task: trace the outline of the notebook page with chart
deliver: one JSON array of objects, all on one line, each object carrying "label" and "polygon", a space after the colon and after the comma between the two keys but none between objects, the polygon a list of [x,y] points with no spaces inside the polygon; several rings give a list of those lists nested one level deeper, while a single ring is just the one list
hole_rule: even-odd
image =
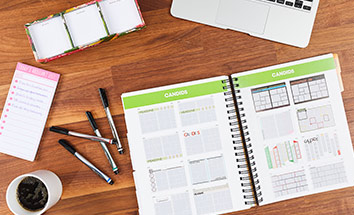
[{"label": "notebook page with chart", "polygon": [[246,138],[250,138],[257,168],[262,193],[260,205],[302,196],[346,187],[354,185],[354,161],[353,148],[341,95],[341,87],[336,70],[336,59],[334,55],[330,54],[322,56],[232,75],[233,82],[239,106],[242,110],[243,118],[248,129]]},{"label": "notebook page with chart", "polygon": [[217,214],[246,209],[254,205],[253,198],[250,187],[242,187],[250,184],[246,167],[236,162],[235,149],[233,142],[233,133],[237,126],[237,119],[232,108],[233,100],[227,75],[213,78],[123,94],[122,98],[125,111],[125,117],[128,130],[128,139],[133,168],[140,214]]}]

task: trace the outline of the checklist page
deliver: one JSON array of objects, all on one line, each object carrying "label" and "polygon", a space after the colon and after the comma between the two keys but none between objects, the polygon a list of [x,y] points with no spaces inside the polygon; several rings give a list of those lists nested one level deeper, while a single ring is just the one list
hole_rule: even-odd
[{"label": "checklist page", "polygon": [[60,75],[58,74],[20,63],[18,63],[16,69],[1,116],[0,127],[0,152],[30,161],[34,161],[36,154],[46,122],[53,98],[59,79]]}]

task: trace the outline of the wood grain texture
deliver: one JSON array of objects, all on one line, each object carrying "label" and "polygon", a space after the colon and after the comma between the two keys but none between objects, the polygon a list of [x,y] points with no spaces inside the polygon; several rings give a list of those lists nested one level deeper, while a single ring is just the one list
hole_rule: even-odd
[{"label": "wood grain texture", "polygon": [[[7,187],[11,180],[21,174],[40,169],[48,169],[59,175],[64,185],[64,191],[61,201],[45,214],[50,215],[64,214],[77,215],[100,215],[137,214],[138,207],[136,198],[122,105],[120,95],[125,92],[221,75],[226,75],[243,71],[332,52],[339,54],[343,72],[342,73],[345,89],[343,96],[346,112],[352,137],[354,136],[354,51],[354,0],[322,0],[319,9],[310,45],[305,50],[251,37],[238,32],[223,30],[173,18],[169,12],[171,0],[138,0],[147,24],[147,28],[102,45],[41,65],[35,62],[23,26],[26,23],[83,3],[89,0],[13,0],[0,3],[0,105],[4,104],[17,61],[21,62],[62,74],[61,78],[35,162],[30,162],[0,154],[0,214],[11,214],[6,205],[5,195]],[[48,126],[59,125],[76,131],[88,133],[92,132],[84,111],[92,111],[104,136],[112,136],[97,91],[100,86],[106,88],[111,102],[111,111],[114,116],[126,153],[122,157],[112,145],[110,149],[122,172],[117,177],[112,173],[98,144],[74,138],[68,138],[83,155],[114,179],[116,183],[112,186],[107,185],[60,146],[56,141],[63,136],[48,132]],[[354,187],[295,199],[234,213],[236,214],[354,214]]]}]

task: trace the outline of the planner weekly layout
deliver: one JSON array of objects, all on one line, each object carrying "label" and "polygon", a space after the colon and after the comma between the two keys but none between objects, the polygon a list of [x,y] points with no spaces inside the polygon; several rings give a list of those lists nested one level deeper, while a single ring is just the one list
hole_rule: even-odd
[{"label": "planner weekly layout", "polygon": [[133,168],[140,214],[220,214],[330,190],[342,188],[354,185],[354,153],[341,95],[342,87],[338,57],[331,54],[321,56],[270,67],[219,77],[129,93],[122,94],[128,133],[128,139]]},{"label": "planner weekly layout", "polygon": [[232,75],[239,109],[242,115],[241,119],[245,120],[243,126],[247,126],[245,138],[250,138],[249,143],[253,145],[253,154],[262,193],[262,201],[261,205],[287,199],[330,190],[342,188],[354,185],[354,160],[353,149],[342,99],[341,94],[341,85],[336,72],[336,59],[333,54],[313,58]]},{"label": "planner weekly layout", "polygon": [[[122,95],[125,111],[130,151],[134,172],[140,214],[210,214],[223,213],[250,208],[253,203],[249,183],[245,167],[238,167],[236,162],[231,131],[237,121],[236,117],[230,120],[227,105],[232,98],[227,75],[214,78],[136,92],[128,93]],[[249,196],[248,200],[244,200],[244,196]]]},{"label": "planner weekly layout", "polygon": [[60,75],[55,73],[20,63],[18,62],[2,113],[0,124],[0,152],[30,161],[34,161],[43,131],[59,79]]}]

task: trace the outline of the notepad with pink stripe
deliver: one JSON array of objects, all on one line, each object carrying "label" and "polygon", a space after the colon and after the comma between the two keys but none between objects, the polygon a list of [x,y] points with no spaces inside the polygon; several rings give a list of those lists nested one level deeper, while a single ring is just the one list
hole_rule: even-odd
[{"label": "notepad with pink stripe", "polygon": [[13,77],[5,104],[2,112],[0,124],[0,152],[30,161],[34,161],[46,122],[59,79],[60,75],[55,73],[20,63],[18,63]]}]

